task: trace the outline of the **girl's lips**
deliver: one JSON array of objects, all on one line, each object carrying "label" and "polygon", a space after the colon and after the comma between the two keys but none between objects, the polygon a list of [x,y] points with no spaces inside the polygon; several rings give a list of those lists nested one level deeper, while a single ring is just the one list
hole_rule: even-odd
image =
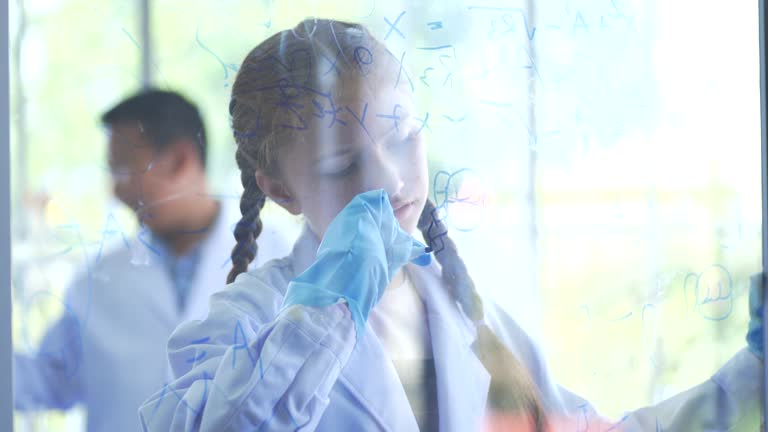
[{"label": "girl's lips", "polygon": [[398,220],[402,223],[403,219],[404,219],[409,215],[412,210],[415,202],[411,201],[400,205],[394,209],[394,214]]}]

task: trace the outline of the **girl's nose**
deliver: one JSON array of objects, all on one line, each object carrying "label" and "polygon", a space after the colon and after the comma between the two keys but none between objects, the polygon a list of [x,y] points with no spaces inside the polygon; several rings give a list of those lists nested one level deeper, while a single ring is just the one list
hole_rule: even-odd
[{"label": "girl's nose", "polygon": [[404,182],[401,175],[401,168],[395,160],[386,157],[386,155],[375,155],[372,159],[364,174],[366,186],[366,190],[380,189],[384,189],[392,200],[401,193],[404,187]]}]

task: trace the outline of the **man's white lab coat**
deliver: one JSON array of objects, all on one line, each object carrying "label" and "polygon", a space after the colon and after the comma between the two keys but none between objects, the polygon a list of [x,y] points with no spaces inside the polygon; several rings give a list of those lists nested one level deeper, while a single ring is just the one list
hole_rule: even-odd
[{"label": "man's white lab coat", "polygon": [[[132,251],[123,247],[106,254],[71,286],[67,294],[64,314],[47,332],[35,357],[14,355],[14,395],[16,409],[66,409],[77,403],[84,403],[87,410],[87,430],[92,431],[135,431],[139,429],[137,410],[142,402],[170,377],[166,349],[168,338],[182,321],[204,318],[208,312],[208,299],[211,294],[224,288],[227,274],[231,267],[228,257],[235,243],[232,231],[240,216],[236,204],[222,202],[221,209],[211,232],[202,242],[199,260],[183,310],[178,309],[174,285],[162,261],[149,250],[150,259],[147,265],[132,264]],[[289,253],[293,239],[278,231],[267,222],[258,240],[258,255],[252,267]],[[130,248],[147,247],[137,241],[132,241]]]}]

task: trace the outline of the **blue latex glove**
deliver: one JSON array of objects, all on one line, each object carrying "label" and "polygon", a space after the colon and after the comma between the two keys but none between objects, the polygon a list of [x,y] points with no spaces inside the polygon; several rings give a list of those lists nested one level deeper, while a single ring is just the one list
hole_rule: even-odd
[{"label": "blue latex glove", "polygon": [[748,346],[753,353],[761,359],[764,359],[763,348],[763,301],[763,275],[760,273],[751,277],[750,282],[749,307],[750,309],[750,319],[747,337]]},{"label": "blue latex glove", "polygon": [[425,246],[400,228],[386,193],[382,189],[358,194],[334,219],[328,227],[319,247],[315,262],[305,271],[289,283],[282,308],[297,304],[320,307],[329,306],[342,300],[347,303],[355,324],[358,340],[362,334],[368,315],[397,271],[407,262],[412,261],[420,265],[428,265],[431,260]]}]

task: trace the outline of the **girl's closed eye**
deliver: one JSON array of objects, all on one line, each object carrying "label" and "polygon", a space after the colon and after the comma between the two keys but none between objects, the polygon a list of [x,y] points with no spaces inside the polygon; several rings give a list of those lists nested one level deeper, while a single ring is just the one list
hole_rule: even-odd
[{"label": "girl's closed eye", "polygon": [[345,155],[341,156],[335,156],[327,158],[319,163],[317,167],[318,174],[328,177],[342,177],[353,173],[358,167],[357,158],[352,155]]}]

